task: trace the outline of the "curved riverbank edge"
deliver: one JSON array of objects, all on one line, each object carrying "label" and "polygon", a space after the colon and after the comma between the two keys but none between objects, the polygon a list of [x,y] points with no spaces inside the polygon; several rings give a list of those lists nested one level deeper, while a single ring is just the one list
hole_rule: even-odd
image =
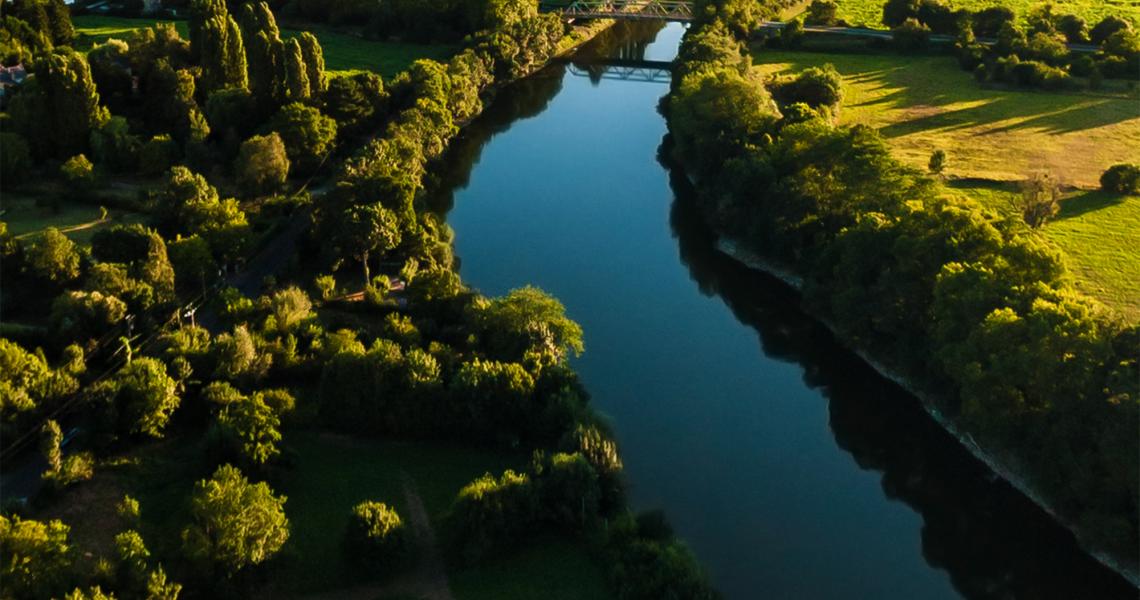
[{"label": "curved riverbank edge", "polygon": [[[978,444],[969,433],[961,429],[956,422],[937,409],[934,397],[910,379],[902,375],[865,351],[848,344],[832,322],[804,309],[806,313],[826,327],[845,348],[857,356],[883,377],[895,383],[917,398],[924,411],[941,427],[954,438],[976,459],[984,464],[999,477],[1040,508],[1056,522],[1073,534],[1080,548],[1100,563],[1120,575],[1140,591],[1140,570],[1129,567],[1126,561],[1109,553],[1090,547],[1080,534],[1076,525],[1059,514],[1048,500],[1035,491],[1023,475],[1017,472],[1015,465],[992,454]],[[723,236],[713,231],[717,238],[716,250],[747,268],[775,277],[799,293],[803,293],[804,279],[790,269],[749,250],[741,241]]]}]

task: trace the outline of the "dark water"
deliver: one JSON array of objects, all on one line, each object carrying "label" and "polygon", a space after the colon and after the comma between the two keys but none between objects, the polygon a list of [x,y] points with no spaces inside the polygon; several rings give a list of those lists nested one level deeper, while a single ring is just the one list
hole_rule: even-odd
[{"label": "dark water", "polygon": [[611,417],[621,443],[635,507],[662,507],[728,598],[1135,598],[1135,590],[1078,551],[1071,537],[969,457],[918,409],[916,401],[838,346],[827,332],[799,311],[797,295],[776,280],[740,267],[719,253],[691,206],[685,180],[657,160],[666,127],[656,108],[668,86],[651,72],[626,70],[631,60],[668,61],[674,56],[683,28],[645,25],[615,30],[582,51],[585,55],[622,58],[614,68],[556,65],[504,91],[452,149],[437,202],[454,229],[464,281],[494,296],[531,282],[559,297],[586,332],[586,354],[575,363],[600,410]]}]

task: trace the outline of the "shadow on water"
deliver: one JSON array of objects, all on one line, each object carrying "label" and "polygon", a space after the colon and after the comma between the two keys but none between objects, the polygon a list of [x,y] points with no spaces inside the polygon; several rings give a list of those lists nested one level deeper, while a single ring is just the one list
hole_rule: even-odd
[{"label": "shadow on water", "polygon": [[922,552],[928,564],[947,570],[957,590],[968,598],[1098,599],[1137,598],[1134,587],[1081,551],[1072,535],[968,453],[923,411],[913,396],[880,375],[852,353],[842,349],[828,330],[801,311],[798,293],[778,279],[747,268],[715,249],[715,240],[694,206],[691,186],[683,174],[666,164],[675,198],[669,217],[681,256],[702,293],[721,298],[740,322],[755,329],[765,355],[802,366],[806,385],[820,390],[829,402],[830,426],[838,446],[850,454],[861,469],[882,472],[882,488],[887,497],[902,501],[922,515]]}]

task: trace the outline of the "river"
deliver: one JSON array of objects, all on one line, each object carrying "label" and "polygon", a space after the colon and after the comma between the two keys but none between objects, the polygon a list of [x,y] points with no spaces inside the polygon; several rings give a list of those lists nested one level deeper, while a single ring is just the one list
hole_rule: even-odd
[{"label": "river", "polygon": [[[680,25],[619,25],[579,51],[575,65],[558,64],[501,91],[481,117],[465,129],[448,154],[434,202],[456,232],[455,245],[465,282],[492,296],[532,283],[557,296],[585,330],[586,353],[574,362],[597,408],[611,419],[621,445],[633,506],[663,510],[729,600],[757,598],[837,599],[868,598],[1136,598],[1135,590],[1079,550],[1072,536],[973,459],[921,411],[917,401],[836,344],[827,331],[801,312],[797,295],[779,281],[744,268],[714,250],[714,241],[691,208],[686,180],[657,159],[667,128],[656,107],[669,88],[660,71],[624,69],[635,61],[672,61],[684,30]],[[584,64],[597,57],[624,59],[607,71]]]}]

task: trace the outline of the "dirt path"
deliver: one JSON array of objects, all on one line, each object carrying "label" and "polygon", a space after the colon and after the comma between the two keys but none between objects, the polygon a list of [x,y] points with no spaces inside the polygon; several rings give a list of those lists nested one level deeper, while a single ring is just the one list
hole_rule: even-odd
[{"label": "dirt path", "polygon": [[302,600],[375,600],[393,597],[398,598],[414,598],[422,600],[455,600],[449,587],[445,566],[428,513],[411,479],[404,473],[403,478],[403,490],[407,509],[404,516],[411,535],[411,549],[416,562],[413,568],[391,581],[381,584],[364,585],[320,594],[304,596]]}]

